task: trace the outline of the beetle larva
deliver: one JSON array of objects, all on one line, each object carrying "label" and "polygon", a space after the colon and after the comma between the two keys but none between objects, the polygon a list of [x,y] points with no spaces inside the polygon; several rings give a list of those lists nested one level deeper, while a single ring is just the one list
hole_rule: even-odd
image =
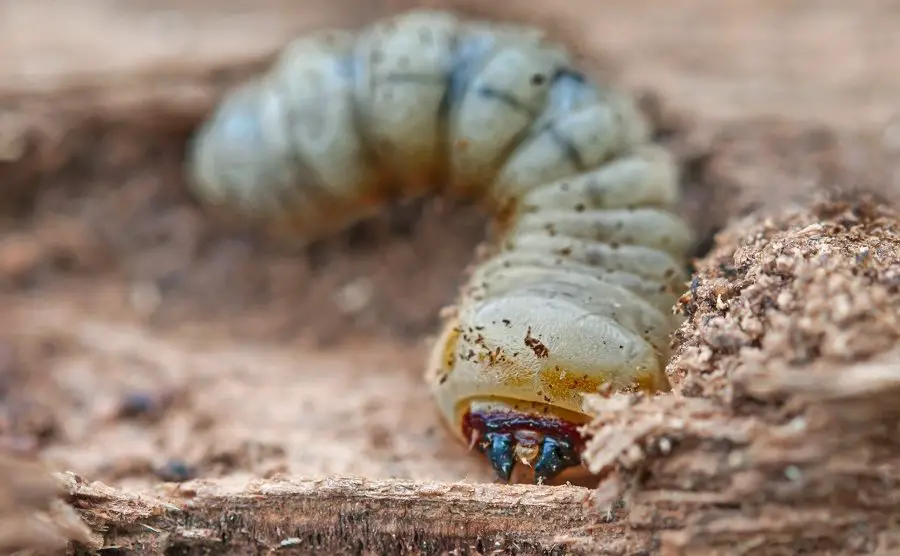
[{"label": "beetle larva", "polygon": [[569,52],[531,28],[462,20],[448,13],[419,9],[375,24],[357,33],[329,29],[296,40],[286,48],[268,72],[230,93],[199,131],[189,155],[192,188],[202,199],[316,237],[350,224],[398,193],[412,196],[440,187],[447,195],[478,198],[494,217],[495,236],[488,256],[476,263],[430,356],[426,375],[441,414],[457,437],[484,452],[500,478],[509,482],[516,464],[539,483],[578,465],[584,443],[582,397],[586,393],[637,388],[652,392],[670,389],[663,366],[668,358],[668,338],[678,323],[671,309],[686,280],[683,267],[692,232],[673,210],[679,196],[676,165],[664,149],[651,143],[647,124],[629,95],[594,83],[575,68]]}]

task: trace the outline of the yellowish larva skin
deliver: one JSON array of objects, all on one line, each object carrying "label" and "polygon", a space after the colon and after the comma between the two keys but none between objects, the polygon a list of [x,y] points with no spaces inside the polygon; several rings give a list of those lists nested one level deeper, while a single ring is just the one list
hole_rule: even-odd
[{"label": "yellowish larva skin", "polygon": [[679,197],[677,169],[668,151],[650,143],[648,126],[630,96],[595,84],[575,69],[566,48],[547,41],[541,31],[527,27],[464,21],[449,13],[418,10],[375,23],[357,33],[328,30],[292,42],[266,74],[232,92],[199,131],[190,151],[189,170],[193,190],[203,199],[298,232],[314,240],[368,214],[393,194],[414,196],[430,190],[479,199],[495,217],[495,236],[487,257],[475,263],[429,357],[426,375],[439,411],[457,438],[484,451],[500,478],[509,480],[514,466],[530,468],[530,480],[546,481],[577,465],[584,440],[578,427],[588,420],[581,403],[586,393],[637,388],[653,392],[670,389],[664,370],[670,335],[679,322],[670,309],[685,286],[684,262],[692,240],[691,230],[674,211]]}]

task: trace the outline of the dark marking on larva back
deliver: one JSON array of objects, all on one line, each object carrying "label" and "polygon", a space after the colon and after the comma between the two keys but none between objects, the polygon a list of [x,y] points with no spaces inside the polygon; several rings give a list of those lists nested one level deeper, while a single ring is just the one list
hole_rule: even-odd
[{"label": "dark marking on larva back", "polygon": [[550,134],[554,141],[560,148],[576,170],[583,173],[587,168],[583,161],[581,153],[576,145],[559,131],[554,123],[549,123],[542,132]]},{"label": "dark marking on larva back", "polygon": [[532,119],[537,117],[539,112],[532,109],[525,104],[520,100],[508,92],[499,90],[489,87],[479,87],[475,92],[483,98],[495,100],[501,104]]},{"label": "dark marking on larva back", "polygon": [[448,74],[445,93],[442,99],[440,111],[444,118],[450,118],[454,109],[462,103],[469,92],[470,85],[479,71],[489,63],[491,58],[490,54],[494,46],[492,41],[484,37],[461,37],[457,35],[454,42],[452,58],[454,61]]},{"label": "dark marking on larva back", "polygon": [[[515,151],[531,141],[536,141],[542,134],[548,134],[559,147],[561,152],[579,172],[588,170],[580,151],[577,146],[556,128],[556,115],[538,127],[531,126],[527,127],[512,140],[495,162],[499,166],[503,161],[508,160]],[[561,96],[566,100],[556,100],[556,111],[564,115],[576,101],[578,94],[583,93],[587,83],[582,73],[562,65],[555,69],[551,75],[548,90],[548,101]],[[528,110],[526,113],[533,119],[537,119],[548,106],[539,111]],[[542,85],[544,81],[542,74],[538,84],[534,82],[534,75],[532,79],[532,85]]]}]

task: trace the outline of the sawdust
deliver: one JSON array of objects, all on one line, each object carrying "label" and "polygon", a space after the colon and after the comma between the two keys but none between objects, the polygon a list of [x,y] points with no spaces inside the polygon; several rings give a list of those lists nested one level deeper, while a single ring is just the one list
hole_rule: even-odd
[{"label": "sawdust", "polygon": [[[757,375],[758,370],[777,363],[792,371],[788,374],[778,368],[779,380],[790,380],[791,375],[802,373],[812,365],[840,374],[849,363],[861,361],[896,347],[900,334],[900,232],[896,211],[862,198],[852,203],[820,203],[807,210],[754,222],[739,222],[718,237],[720,248],[711,253],[693,280],[690,292],[681,300],[680,311],[690,318],[675,337],[681,347],[671,367],[685,395],[714,398],[740,412],[744,403],[755,404],[767,387],[779,389],[773,378]],[[747,380],[742,373],[747,368],[759,384]]]},{"label": "sawdust", "polygon": [[819,201],[808,208],[769,216],[751,216],[732,224],[717,237],[717,247],[700,262],[689,292],[680,300],[679,309],[688,318],[673,340],[678,348],[668,368],[676,395],[657,399],[618,397],[591,400],[597,416],[588,459],[593,470],[612,474],[601,491],[603,504],[610,505],[623,496],[630,511],[627,519],[635,526],[663,529],[662,550],[677,553],[715,550],[746,554],[792,554],[813,552],[866,553],[899,548],[894,507],[900,496],[900,445],[895,438],[900,416],[895,400],[900,390],[900,212],[866,198],[849,202]]}]

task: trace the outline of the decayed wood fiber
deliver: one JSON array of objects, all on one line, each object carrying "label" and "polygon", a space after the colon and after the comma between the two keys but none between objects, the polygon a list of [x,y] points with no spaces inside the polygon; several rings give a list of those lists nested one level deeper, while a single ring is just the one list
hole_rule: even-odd
[{"label": "decayed wood fiber", "polygon": [[862,199],[851,203],[826,202],[771,218],[755,216],[734,224],[719,236],[716,249],[698,265],[698,274],[679,306],[688,318],[675,337],[679,348],[668,369],[676,384],[677,395],[652,399],[617,397],[591,400],[598,417],[588,457],[592,469],[613,471],[599,492],[607,505],[622,495],[629,526],[658,533],[662,553],[796,554],[801,553],[883,553],[900,548],[900,403],[900,227],[896,210]]}]

